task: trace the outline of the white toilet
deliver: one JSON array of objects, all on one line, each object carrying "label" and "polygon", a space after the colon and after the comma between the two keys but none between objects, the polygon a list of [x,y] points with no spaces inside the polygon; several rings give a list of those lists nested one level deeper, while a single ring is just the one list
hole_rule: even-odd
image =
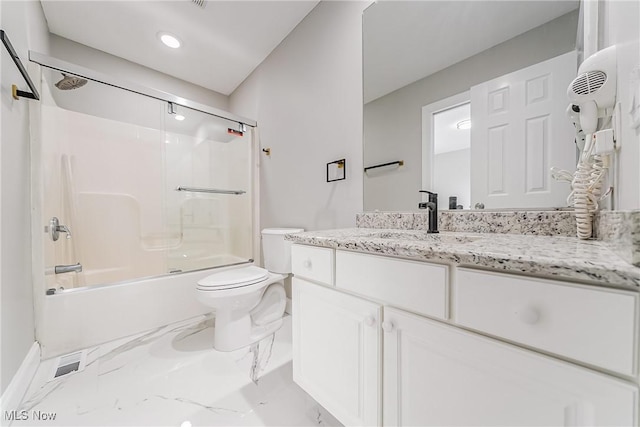
[{"label": "white toilet", "polygon": [[230,269],[213,274],[197,282],[197,297],[200,302],[215,309],[215,327],[213,348],[220,351],[233,351],[257,342],[278,330],[281,326],[286,304],[286,297],[283,281],[291,271],[291,263],[290,258],[291,242],[283,240],[285,234],[305,231],[302,229],[280,228],[262,230],[262,241],[265,269],[256,266],[252,266]]}]

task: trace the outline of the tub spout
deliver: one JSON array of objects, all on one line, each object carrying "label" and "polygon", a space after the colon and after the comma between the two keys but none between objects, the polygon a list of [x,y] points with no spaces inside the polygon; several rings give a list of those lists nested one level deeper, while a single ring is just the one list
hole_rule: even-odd
[{"label": "tub spout", "polygon": [[58,274],[72,272],[82,272],[82,265],[79,263],[72,265],[61,265],[55,266],[55,274]]}]

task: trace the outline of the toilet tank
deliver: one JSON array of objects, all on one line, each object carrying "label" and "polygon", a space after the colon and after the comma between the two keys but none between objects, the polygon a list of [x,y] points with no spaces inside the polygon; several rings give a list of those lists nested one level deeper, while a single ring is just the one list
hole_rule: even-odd
[{"label": "toilet tank", "polygon": [[285,241],[284,236],[291,233],[301,232],[305,229],[297,228],[267,228],[262,230],[262,246],[264,261],[264,268],[275,273],[287,274],[291,273],[291,241]]}]

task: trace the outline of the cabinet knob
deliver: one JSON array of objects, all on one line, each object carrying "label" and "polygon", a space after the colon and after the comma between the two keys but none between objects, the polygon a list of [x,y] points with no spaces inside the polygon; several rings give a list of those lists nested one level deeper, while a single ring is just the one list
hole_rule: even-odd
[{"label": "cabinet knob", "polygon": [[382,329],[386,332],[392,332],[394,328],[394,324],[390,321],[384,321],[382,324]]},{"label": "cabinet knob", "polygon": [[307,269],[311,269],[312,265],[312,263],[310,259],[307,259],[303,261],[303,267]]},{"label": "cabinet knob", "polygon": [[515,313],[521,322],[530,325],[537,324],[540,318],[540,314],[539,311],[532,307],[525,307],[518,309]]},{"label": "cabinet knob", "polygon": [[376,321],[375,317],[371,315],[370,315],[366,317],[365,317],[364,321],[365,325],[370,327],[375,325]]}]

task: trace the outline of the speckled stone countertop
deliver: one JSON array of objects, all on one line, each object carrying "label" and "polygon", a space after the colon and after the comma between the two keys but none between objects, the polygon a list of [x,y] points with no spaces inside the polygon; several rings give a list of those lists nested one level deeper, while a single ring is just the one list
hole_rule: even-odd
[{"label": "speckled stone countertop", "polygon": [[352,228],[305,232],[287,235],[286,239],[297,243],[426,261],[446,262],[464,266],[474,266],[510,272],[517,272],[546,277],[586,281],[606,286],[622,287],[635,290],[640,289],[640,268],[631,265],[609,249],[607,245],[597,241],[582,241],[574,237],[481,233],[445,232],[430,234],[420,230]]}]

